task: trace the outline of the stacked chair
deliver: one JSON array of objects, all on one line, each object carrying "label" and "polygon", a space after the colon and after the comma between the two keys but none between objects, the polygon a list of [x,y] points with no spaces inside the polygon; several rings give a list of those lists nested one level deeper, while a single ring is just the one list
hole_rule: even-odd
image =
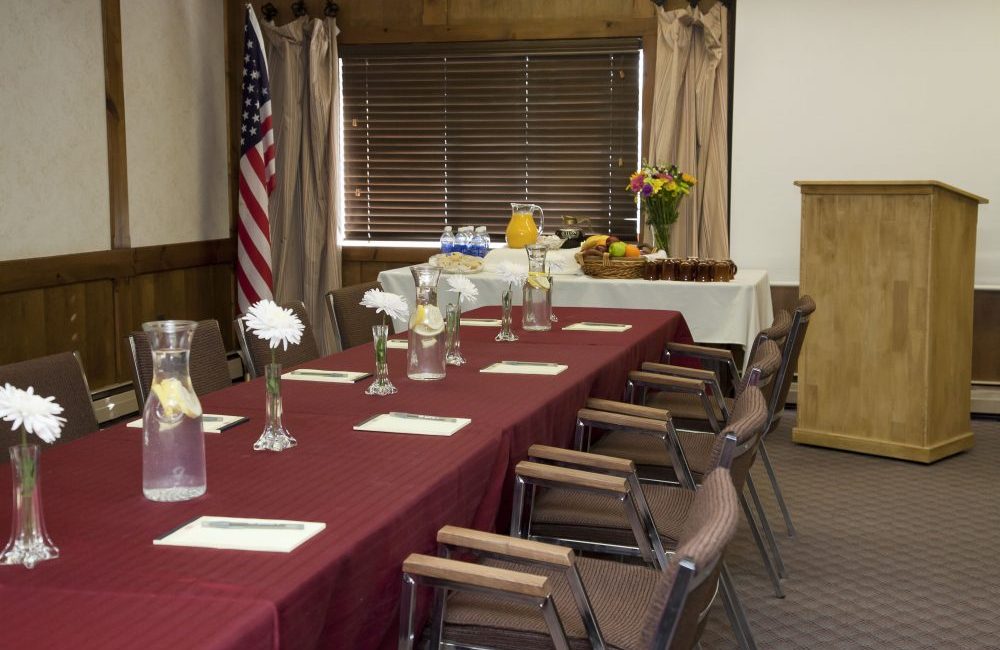
[{"label": "stacked chair", "polygon": [[[304,325],[301,341],[298,345],[289,346],[287,350],[280,347],[273,351],[276,362],[286,368],[311,361],[319,357],[320,353],[308,313],[303,302],[294,301],[280,304],[282,308],[291,309]],[[268,343],[247,331],[243,315],[235,319],[234,326],[244,365],[251,379],[263,376],[265,366],[271,363],[272,351]]]}]

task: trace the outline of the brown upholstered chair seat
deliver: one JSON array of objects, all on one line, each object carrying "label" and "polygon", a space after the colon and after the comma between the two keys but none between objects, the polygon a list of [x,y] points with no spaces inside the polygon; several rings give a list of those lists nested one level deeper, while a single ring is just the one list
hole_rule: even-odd
[{"label": "brown upholstered chair seat", "polygon": [[[575,539],[630,546],[636,542],[622,505],[612,498],[596,494],[560,489],[544,490],[536,499],[532,519],[531,535],[564,539]],[[695,492],[678,487],[648,484],[643,486],[643,491],[664,545],[667,549],[675,546],[694,499]]]},{"label": "brown upholstered chair seat", "polygon": [[[669,410],[672,418],[676,420],[708,420],[700,397],[692,394],[665,391],[651,394],[645,405],[655,408]],[[714,397],[709,397],[714,410],[717,421],[722,421],[722,413]],[[734,400],[728,397],[723,397],[730,412],[732,411]]]},{"label": "brown upholstered chair seat", "polygon": [[[591,451],[599,454],[632,460],[638,465],[653,467],[670,467],[672,462],[661,440],[648,434],[623,430],[609,432],[591,447]],[[714,444],[717,438],[715,434],[679,431],[677,435],[684,452],[685,457],[692,472],[697,475],[703,474],[708,470]]]},{"label": "brown upholstered chair seat", "polygon": [[[639,639],[647,609],[657,583],[663,579],[663,573],[656,569],[639,565],[599,559],[577,557],[576,563],[604,637],[609,649],[631,650],[640,648]],[[448,597],[443,639],[471,645],[513,650],[551,650],[553,646],[540,611],[529,605],[486,594],[459,592]],[[550,577],[558,613],[574,650],[590,650],[590,644],[564,574],[561,570],[534,565],[496,561],[483,561],[487,565]]]}]

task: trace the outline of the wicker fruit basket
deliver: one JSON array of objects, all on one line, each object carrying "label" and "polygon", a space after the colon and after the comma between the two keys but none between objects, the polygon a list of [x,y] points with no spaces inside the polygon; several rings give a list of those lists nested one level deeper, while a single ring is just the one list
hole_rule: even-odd
[{"label": "wicker fruit basket", "polygon": [[644,257],[632,258],[614,258],[605,252],[601,258],[596,258],[592,256],[586,258],[580,253],[576,253],[575,258],[585,274],[591,277],[606,279],[635,279],[643,276],[646,261]]}]

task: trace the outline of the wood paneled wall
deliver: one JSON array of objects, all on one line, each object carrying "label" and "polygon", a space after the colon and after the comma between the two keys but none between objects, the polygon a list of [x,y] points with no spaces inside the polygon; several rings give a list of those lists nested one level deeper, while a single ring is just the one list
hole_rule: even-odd
[{"label": "wood paneled wall", "polygon": [[230,239],[163,246],[119,249],[90,253],[0,262],[0,365],[63,351],[79,350],[92,390],[131,378],[123,337],[129,332],[140,328],[144,321],[163,319],[218,319],[228,347],[235,345],[232,329],[234,287],[232,265],[235,249]]}]

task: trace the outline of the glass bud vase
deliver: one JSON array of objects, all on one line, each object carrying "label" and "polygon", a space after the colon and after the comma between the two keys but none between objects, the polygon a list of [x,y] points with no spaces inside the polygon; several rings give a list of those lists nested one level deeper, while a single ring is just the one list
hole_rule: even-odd
[{"label": "glass bud vase", "polygon": [[279,452],[297,445],[297,441],[282,424],[281,372],[282,366],[278,363],[271,363],[265,366],[266,421],[264,431],[252,447],[256,451],[265,450]]},{"label": "glass bud vase", "polygon": [[528,258],[529,272],[523,287],[522,328],[527,331],[542,331],[551,330],[552,324],[550,284],[545,265],[547,246],[537,244],[525,247]]},{"label": "glass bud vase", "polygon": [[387,346],[389,326],[385,324],[372,326],[375,356],[375,366],[374,381],[366,388],[365,393],[369,395],[383,396],[397,393],[398,389],[389,380],[387,358]]},{"label": "glass bud vase", "polygon": [[499,342],[513,342],[519,340],[518,336],[512,331],[512,285],[509,283],[501,297],[502,314],[501,321],[501,330],[494,339]]},{"label": "glass bud vase", "polygon": [[460,341],[460,332],[461,310],[459,305],[449,303],[446,314],[447,326],[447,344],[446,363],[449,365],[460,366],[465,364],[466,362],[461,352]]},{"label": "glass bud vase", "polygon": [[0,565],[22,565],[30,569],[41,561],[58,558],[60,552],[48,536],[43,519],[39,467],[40,450],[38,444],[15,445],[9,448],[13,483],[13,499],[11,537],[0,556]]},{"label": "glass bud vase", "polygon": [[443,379],[446,374],[446,323],[437,304],[437,290],[441,269],[427,264],[410,267],[416,288],[415,307],[410,316],[408,332],[407,375],[410,379],[426,381]]},{"label": "glass bud vase", "polygon": [[142,324],[151,349],[153,371],[150,389],[143,411],[143,494],[149,500],[170,502],[189,500],[200,496],[206,492],[205,448],[201,405],[191,383],[189,364],[191,341],[198,323],[192,321],[155,321]]}]

